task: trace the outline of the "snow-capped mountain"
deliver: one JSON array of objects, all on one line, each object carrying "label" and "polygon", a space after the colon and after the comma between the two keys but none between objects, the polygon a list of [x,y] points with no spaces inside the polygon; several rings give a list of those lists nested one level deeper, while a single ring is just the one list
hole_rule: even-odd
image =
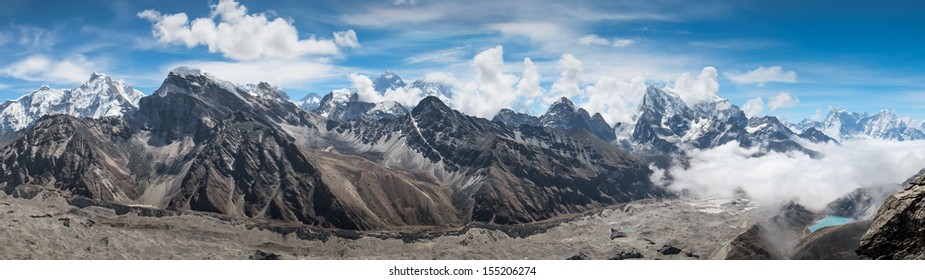
[{"label": "snow-capped mountain", "polygon": [[426,82],[422,80],[416,80],[409,86],[412,88],[420,89],[423,96],[434,96],[439,98],[445,102],[449,100],[452,100],[453,96],[452,87],[448,84],[437,82]]},{"label": "snow-capped mountain", "polygon": [[[428,96],[434,96],[447,103],[452,102],[452,88],[446,84],[419,80],[407,85],[395,72],[387,71],[373,82],[374,89],[388,98],[392,97],[402,99],[402,104],[395,100],[387,100],[377,103],[362,101],[355,90],[335,90],[321,98],[315,107],[309,110],[331,120],[340,121],[359,119],[370,121],[376,121],[384,119],[394,119],[408,114],[410,107],[406,107],[401,104],[408,105],[408,101],[418,101]],[[404,94],[409,96],[394,96],[393,94]],[[299,102],[295,104],[302,106]]]},{"label": "snow-capped mountain", "polygon": [[[763,152],[772,151],[800,151],[816,157],[817,153],[805,148],[796,141],[800,136],[796,134],[775,117],[767,117],[748,119],[739,108],[727,100],[721,99],[711,99],[689,106],[677,95],[655,86],[649,86],[640,105],[635,124],[632,128],[631,142],[635,149],[666,154],[683,154],[686,148],[708,149],[734,141],[745,147],[759,146]],[[621,134],[627,134],[627,129],[620,125],[613,129]]]},{"label": "snow-capped mountain", "polygon": [[15,131],[25,129],[33,124],[44,115],[67,114],[79,118],[97,118],[109,116],[119,116],[138,108],[138,101],[145,95],[122,81],[112,79],[107,75],[99,73],[93,73],[88,81],[73,89],[60,90],[44,86],[15,100],[7,101],[0,105],[0,132]]},{"label": "snow-capped mountain", "polygon": [[880,111],[874,114],[850,112],[841,108],[833,108],[823,121],[804,120],[793,126],[798,129],[814,128],[835,139],[842,140],[857,138],[864,138],[901,141],[925,139],[925,130],[922,126],[922,122],[906,117],[897,116],[894,112],[887,110]]},{"label": "snow-capped mountain", "polygon": [[377,103],[366,102],[360,101],[356,92],[349,90],[343,89],[333,91],[322,98],[318,107],[311,111],[326,118],[336,121],[343,121],[360,119],[373,122],[378,120],[399,118],[408,114],[408,110],[395,101],[385,101]]},{"label": "snow-capped mountain", "polygon": [[406,86],[406,84],[398,75],[391,71],[386,71],[385,73],[376,79],[373,83],[373,88],[381,94],[383,94],[390,89],[394,90],[395,89],[401,88]]},{"label": "snow-capped mountain", "polygon": [[293,101],[298,107],[304,110],[309,111],[313,110],[319,106],[321,102],[322,97],[315,93],[310,93],[301,99],[297,101]]}]

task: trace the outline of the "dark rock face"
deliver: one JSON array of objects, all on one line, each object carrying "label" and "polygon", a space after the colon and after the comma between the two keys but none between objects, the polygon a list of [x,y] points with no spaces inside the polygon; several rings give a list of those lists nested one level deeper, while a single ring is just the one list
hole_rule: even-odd
[{"label": "dark rock face", "polygon": [[643,255],[634,248],[631,252],[628,252],[622,251],[615,256],[611,258],[609,259],[611,260],[617,260],[636,259],[640,259],[644,257]]},{"label": "dark rock face", "polygon": [[607,142],[613,142],[616,138],[611,127],[606,122],[600,114],[595,114],[593,118],[587,111],[582,108],[576,109],[572,101],[563,96],[560,100],[552,104],[547,112],[538,119],[542,126],[567,130],[585,130]]},{"label": "dark rock face", "polygon": [[564,213],[576,213],[604,205],[650,197],[660,197],[670,195],[666,190],[653,186],[648,178],[651,171],[639,160],[583,130],[565,131],[543,127],[521,126],[517,135],[511,128],[487,120],[468,116],[451,109],[435,97],[427,97],[412,110],[410,118],[388,122],[371,123],[359,122],[342,123],[328,128],[371,145],[396,137],[400,138],[408,147],[434,164],[439,163],[443,170],[469,178],[480,178],[467,186],[451,185],[453,202],[465,221],[476,221],[503,224],[522,223],[542,220]]},{"label": "dark rock face", "polygon": [[127,151],[117,144],[125,142],[134,129],[117,118],[91,119],[80,121],[73,117],[66,115],[43,116],[24,136],[0,150],[2,175],[0,182],[5,184],[6,193],[14,193],[14,188],[23,185],[49,186],[70,191],[75,194],[112,201],[125,201],[136,198],[139,194],[133,186],[133,180],[126,172],[124,165],[128,158]]},{"label": "dark rock face", "polygon": [[870,259],[925,259],[925,176],[920,176],[913,180],[911,186],[887,198],[879,210],[870,227],[861,239],[858,254]]},{"label": "dark rock face", "polygon": [[536,117],[527,114],[521,113],[516,112],[510,109],[501,109],[497,115],[493,117],[492,122],[503,124],[511,128],[516,128],[522,125],[541,126],[540,119]]},{"label": "dark rock face", "polygon": [[248,257],[251,260],[279,260],[281,259],[281,255],[275,253],[265,252],[260,250],[256,250],[256,252]]},{"label": "dark rock face", "polygon": [[872,219],[875,214],[877,209],[889,194],[887,193],[891,188],[859,188],[829,203],[825,208],[824,213],[836,216],[852,218],[857,220],[868,219]]},{"label": "dark rock face", "polygon": [[747,131],[748,129],[751,137],[750,142],[757,143],[768,151],[782,152],[799,151],[816,158],[821,156],[819,153],[808,149],[793,140],[796,134],[783,124],[777,117],[769,116],[749,119]]},{"label": "dark rock face", "polygon": [[579,253],[573,256],[566,259],[567,260],[590,260],[591,258],[584,253],[583,252],[579,252]]},{"label": "dark rock face", "polygon": [[610,239],[613,240],[617,238],[623,238],[627,237],[626,233],[625,232],[614,229],[611,229],[611,232]]},{"label": "dark rock face", "polygon": [[206,74],[191,74],[171,72],[158,90],[153,94],[139,100],[139,111],[130,117],[141,128],[161,137],[165,145],[188,135],[193,135],[196,142],[203,141],[218,122],[236,112],[250,112],[278,123],[285,123],[297,125],[306,125],[304,118],[294,104],[287,101],[286,97],[265,83],[257,86],[266,94],[274,94],[275,96],[256,97],[244,89],[227,82],[218,80]]},{"label": "dark rock face", "polygon": [[716,257],[722,259],[741,259],[770,260],[785,259],[797,243],[802,239],[807,227],[813,223],[820,215],[808,210],[799,204],[790,202],[778,208],[775,215],[768,219],[752,225],[744,232],[737,236],[727,244]]},{"label": "dark rock face", "polygon": [[682,250],[678,248],[668,245],[663,245],[663,247],[658,250],[659,253],[663,255],[675,255],[681,253]]},{"label": "dark rock face", "polygon": [[799,137],[809,140],[815,143],[837,143],[839,142],[820,131],[814,127],[809,127],[801,133],[800,132]]},{"label": "dark rock face", "polygon": [[317,170],[304,156],[286,135],[244,113],[236,113],[233,117],[223,122],[192,161],[191,169],[184,176],[180,193],[171,200],[168,208],[224,213],[240,213],[248,217],[273,219],[310,224],[332,225],[349,228],[358,227],[355,223],[343,221],[344,210],[324,203],[315,206],[313,196],[327,196]]},{"label": "dark rock face", "polygon": [[779,260],[784,258],[764,237],[766,229],[757,224],[752,226],[747,230],[732,240],[722,249],[723,251],[719,257],[726,260]]},{"label": "dark rock face", "polygon": [[855,251],[859,248],[861,237],[867,230],[871,223],[870,221],[861,221],[834,227],[829,227],[817,230],[804,238],[795,246],[789,258],[797,260],[855,260],[860,258]]}]

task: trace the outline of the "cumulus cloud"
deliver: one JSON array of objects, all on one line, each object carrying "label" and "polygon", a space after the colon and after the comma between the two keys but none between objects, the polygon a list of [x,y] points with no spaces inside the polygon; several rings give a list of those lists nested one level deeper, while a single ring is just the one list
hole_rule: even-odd
[{"label": "cumulus cloud", "polygon": [[458,94],[454,94],[454,104],[462,111],[479,117],[490,118],[502,108],[511,108],[517,99],[513,86],[517,80],[515,76],[504,73],[503,48],[501,45],[480,52],[474,57],[472,64],[476,74],[476,82],[456,87]]},{"label": "cumulus cloud", "polygon": [[377,103],[383,101],[383,97],[379,93],[375,91],[372,80],[368,76],[362,75],[355,73],[350,73],[348,77],[357,93],[360,101],[370,102]]},{"label": "cumulus cloud", "polygon": [[543,90],[540,86],[540,80],[541,78],[536,66],[533,63],[530,58],[524,58],[524,68],[522,76],[516,87],[516,90],[518,94],[527,98],[535,98],[543,95]]},{"label": "cumulus cloud", "polygon": [[[221,0],[218,4],[212,5],[210,18],[197,18],[191,21],[185,13],[171,14],[162,14],[155,10],[145,10],[136,15],[153,23],[152,34],[162,44],[180,44],[190,48],[203,45],[208,47],[209,52],[220,53],[229,58],[237,60],[251,60],[263,58],[292,58],[304,55],[327,55],[339,53],[338,44],[331,40],[316,39],[313,35],[300,40],[298,30],[291,22],[281,18],[270,18],[264,13],[248,14],[247,8],[233,0]],[[355,37],[355,32],[349,31],[340,34],[342,46],[351,47],[351,43],[360,46],[351,36]]]},{"label": "cumulus cloud", "polygon": [[599,112],[609,124],[613,125],[617,122],[631,122],[634,115],[645,93],[646,88],[645,79],[638,76],[628,81],[611,77],[600,77],[593,85],[586,86],[585,93],[587,97],[587,102],[579,105],[592,113]]},{"label": "cumulus cloud", "polygon": [[601,46],[626,47],[634,43],[635,41],[631,39],[619,39],[619,38],[611,40],[601,37],[595,34],[591,34],[583,37],[579,39],[579,44],[588,46],[592,45]]},{"label": "cumulus cloud", "polygon": [[742,110],[746,116],[750,118],[759,115],[763,111],[764,103],[762,98],[758,97],[749,100],[742,106]]},{"label": "cumulus cloud", "polygon": [[558,62],[558,66],[562,71],[559,78],[552,86],[551,91],[557,96],[550,96],[550,98],[547,102],[557,99],[562,96],[573,98],[581,93],[581,89],[583,72],[582,68],[583,64],[582,62],[569,53],[563,54]]},{"label": "cumulus cloud", "polygon": [[711,196],[730,196],[740,188],[752,197],[763,203],[794,201],[819,211],[829,202],[859,187],[880,187],[900,183],[925,166],[925,141],[908,141],[857,140],[834,144],[806,144],[808,148],[822,152],[825,156],[820,159],[813,159],[801,153],[772,153],[755,158],[758,148],[748,149],[739,147],[738,143],[732,142],[709,150],[694,150],[689,153],[692,158],[688,169],[675,165],[667,171],[674,180],[668,187],[675,190],[689,190],[696,194]]},{"label": "cumulus cloud", "polygon": [[388,101],[394,101],[406,107],[413,107],[424,97],[422,92],[419,88],[404,87],[389,89],[385,93],[380,93],[376,91],[373,85],[373,81],[368,76],[355,73],[350,73],[348,77],[352,84],[353,89],[355,89],[357,93],[359,101],[377,103]]},{"label": "cumulus cloud", "polygon": [[794,106],[799,103],[799,100],[795,97],[786,92],[780,92],[779,94],[771,98],[770,98],[768,106],[771,111],[776,111],[774,110],[781,109],[790,108]]},{"label": "cumulus cloud", "polygon": [[6,76],[22,80],[44,82],[59,82],[80,83],[86,81],[94,70],[99,70],[100,66],[81,55],[76,55],[66,59],[58,60],[41,55],[34,55],[5,66],[1,73]]},{"label": "cumulus cloud", "polygon": [[701,72],[697,77],[693,77],[690,73],[683,73],[675,82],[673,87],[669,88],[669,90],[679,95],[683,101],[689,105],[694,105],[703,101],[719,98],[717,94],[719,90],[719,84],[717,81],[717,70],[713,67],[703,67]]},{"label": "cumulus cloud", "polygon": [[793,71],[784,71],[781,66],[772,66],[768,67],[760,66],[756,69],[743,74],[735,73],[724,73],[725,76],[733,82],[739,84],[761,84],[769,82],[789,83],[793,83],[797,82],[797,73]]},{"label": "cumulus cloud", "polygon": [[356,32],[352,29],[340,32],[334,32],[334,41],[337,46],[348,48],[359,48],[361,47],[358,40]]}]

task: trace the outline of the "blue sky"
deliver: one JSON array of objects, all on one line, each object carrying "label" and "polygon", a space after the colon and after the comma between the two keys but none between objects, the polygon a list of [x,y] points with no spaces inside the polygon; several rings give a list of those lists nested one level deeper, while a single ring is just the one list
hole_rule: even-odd
[{"label": "blue sky", "polygon": [[[483,117],[499,107],[510,107],[528,99],[515,96],[532,92],[529,108],[539,108],[561,95],[570,96],[594,111],[603,111],[611,121],[625,119],[640,90],[638,84],[662,84],[695,97],[702,91],[712,92],[730,100],[757,115],[771,114],[797,120],[827,112],[831,105],[857,111],[895,110],[899,114],[925,120],[925,33],[922,1],[685,1],[663,0],[623,1],[241,1],[0,1],[0,99],[12,99],[46,84],[71,89],[97,71],[122,79],[148,94],[155,90],[171,68],[180,65],[195,66],[234,82],[270,81],[297,98],[311,92],[325,93],[333,89],[356,87],[351,72],[374,78],[389,69],[408,80],[449,76],[459,85],[458,94],[472,94],[456,107]],[[526,76],[524,59],[529,57],[538,75],[539,90],[517,87],[532,82]],[[713,77],[704,67],[713,67],[718,90],[709,84]],[[195,20],[210,28],[196,29]],[[495,101],[499,106],[481,106]]]}]

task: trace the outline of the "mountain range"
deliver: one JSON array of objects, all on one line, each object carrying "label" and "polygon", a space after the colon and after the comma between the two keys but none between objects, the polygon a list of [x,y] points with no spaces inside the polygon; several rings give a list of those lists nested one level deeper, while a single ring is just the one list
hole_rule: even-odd
[{"label": "mountain range", "polygon": [[[655,86],[648,87],[633,122],[609,125],[599,113],[591,114],[565,97],[553,103],[543,115],[533,116],[504,108],[491,120],[469,116],[452,109],[453,95],[450,85],[421,81],[406,83],[390,71],[375,80],[372,87],[384,96],[401,92],[421,98],[413,107],[389,100],[364,100],[356,90],[334,90],[323,96],[311,94],[295,102],[283,90],[266,83],[239,85],[191,68],[180,67],[170,72],[156,92],[147,96],[103,74],[94,74],[87,83],[71,90],[40,89],[3,105],[4,135],[13,135],[0,151],[1,185],[5,192],[14,194],[37,188],[56,189],[97,200],[167,209],[213,212],[238,217],[279,220],[318,226],[362,230],[413,227],[452,227],[474,222],[501,224],[531,223],[633,200],[673,196],[671,192],[650,182],[652,155],[682,158],[689,149],[707,149],[734,142],[743,147],[757,147],[763,152],[800,152],[815,157],[822,155],[805,147],[809,142],[831,142],[861,135],[894,140],[911,140],[917,137],[910,121],[883,112],[872,116],[838,111],[818,123],[789,124],[771,116],[747,118],[737,106],[719,97],[689,105],[674,92]],[[835,127],[844,132],[832,138],[825,132]]]}]

